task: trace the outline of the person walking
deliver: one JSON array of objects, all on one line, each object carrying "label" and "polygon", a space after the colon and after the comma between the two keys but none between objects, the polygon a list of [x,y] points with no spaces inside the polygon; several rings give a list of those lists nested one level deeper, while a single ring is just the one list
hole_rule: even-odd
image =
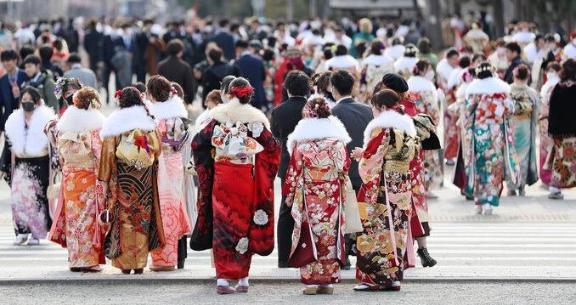
[{"label": "person walking", "polygon": [[8,118],[5,124],[5,131],[6,139],[4,148],[2,170],[8,179],[11,190],[11,205],[14,228],[16,236],[15,245],[38,245],[41,239],[45,239],[52,223],[48,205],[47,190],[49,182],[49,172],[48,139],[43,130],[45,125],[51,120],[55,118],[54,112],[48,107],[44,106],[40,92],[34,87],[25,87],[20,93],[20,108],[12,113]]},{"label": "person walking", "polygon": [[158,158],[161,152],[160,141],[156,133],[156,126],[154,120],[149,114],[143,103],[140,91],[133,87],[127,87],[115,93],[120,108],[112,113],[104,122],[100,135],[103,142],[98,176],[99,184],[97,189],[98,195],[106,199],[106,210],[100,215],[106,222],[110,222],[110,228],[106,237],[106,256],[111,260],[114,267],[121,269],[122,273],[129,274],[134,270],[134,274],[142,274],[147,262],[148,253],[155,249],[164,247],[165,243],[158,193],[157,178]]},{"label": "person walking", "polygon": [[399,292],[405,264],[404,260],[409,234],[409,220],[412,208],[411,201],[411,185],[410,162],[418,154],[419,146],[415,127],[412,119],[404,113],[400,104],[400,98],[393,90],[383,89],[372,96],[371,103],[375,118],[367,125],[365,133],[364,146],[353,151],[353,157],[359,160],[359,172],[364,184],[357,195],[360,214],[364,230],[357,235],[357,254],[356,279],[359,283],[353,290],[360,291],[390,290]]},{"label": "person walking", "polygon": [[164,225],[165,242],[164,246],[151,251],[152,262],[151,271],[173,271],[177,265],[179,239],[192,231],[187,217],[184,194],[184,172],[182,168],[183,161],[181,151],[189,136],[191,131],[185,120],[188,114],[182,99],[178,97],[175,90],[167,79],[161,76],[153,76],[148,80],[146,93],[152,103],[149,109],[156,121],[156,131],[159,138],[162,152],[158,159],[158,173],[157,177],[158,193],[163,227]]},{"label": "person walking", "polygon": [[[332,109],[332,113],[343,123],[352,139],[347,145],[348,152],[355,149],[363,146],[364,134],[365,128],[373,117],[373,114],[369,106],[355,101],[352,97],[352,92],[355,82],[353,75],[346,71],[341,70],[333,73],[330,80],[332,87],[332,93],[336,101],[336,105]],[[358,162],[353,160],[349,169],[349,175],[354,191],[358,192],[362,184],[362,180],[358,171]],[[347,255],[354,255],[354,240],[351,236],[347,236]],[[350,263],[347,257],[345,269],[350,269]]]},{"label": "person walking", "polygon": [[536,153],[536,127],[538,115],[538,108],[540,103],[538,93],[532,88],[528,86],[530,75],[529,68],[522,64],[517,67],[514,72],[514,82],[511,86],[510,97],[514,104],[514,114],[511,120],[512,127],[514,125],[513,138],[513,144],[516,152],[520,170],[518,178],[515,184],[509,177],[507,180],[508,196],[513,196],[517,195],[521,196],[525,196],[525,187],[536,183],[538,179]]},{"label": "person walking", "polygon": [[75,78],[79,80],[82,85],[90,87],[96,89],[98,88],[97,79],[95,73],[91,70],[83,67],[82,65],[80,56],[76,53],[71,53],[67,60],[68,70],[64,74],[64,78]]},{"label": "person walking", "polygon": [[545,169],[552,170],[552,175],[550,185],[552,188],[549,198],[554,199],[563,199],[563,196],[559,189],[570,188],[576,186],[576,171],[573,170],[576,163],[576,125],[573,118],[574,107],[572,102],[576,96],[576,61],[573,59],[568,59],[562,64],[562,68],[560,74],[560,81],[553,90],[549,100],[548,132],[553,140],[553,146],[550,151]]},{"label": "person walking", "polygon": [[[288,137],[294,130],[299,121],[302,119],[302,111],[305,105],[311,89],[311,82],[308,76],[304,72],[298,71],[291,71],[287,75],[282,86],[286,89],[288,95],[288,99],[281,103],[272,111],[271,118],[271,131],[275,138],[279,140],[282,146],[281,161],[279,167],[278,176],[284,184],[289,163],[290,157],[289,151],[286,145]],[[291,208],[287,205],[285,196],[283,196],[280,205],[277,228],[278,250],[278,268],[289,268],[288,260],[292,245],[292,236],[294,221],[291,215]]]},{"label": "person walking", "polygon": [[101,140],[99,134],[105,119],[104,115],[99,111],[100,105],[100,98],[95,89],[86,87],[79,90],[74,94],[73,103],[61,117],[56,125],[57,141],[57,147],[61,162],[63,177],[60,198],[56,211],[53,225],[50,231],[50,240],[60,245],[68,250],[69,269],[73,272],[100,272],[99,264],[105,264],[104,253],[103,231],[98,218],[104,208],[102,198],[96,198],[96,194],[98,167],[101,150]]},{"label": "person walking", "polygon": [[[287,145],[291,156],[290,165],[283,188],[287,205],[292,208],[292,213],[295,223],[292,239],[293,243],[289,262],[291,266],[300,268],[301,282],[307,286],[302,292],[307,295],[324,294],[333,294],[333,284],[340,282],[340,267],[346,263],[346,256],[344,236],[345,219],[343,214],[346,194],[345,186],[349,185],[348,170],[350,159],[345,146],[352,140],[343,124],[336,118],[331,115],[326,99],[320,96],[312,96],[303,109],[303,118],[288,138]],[[322,231],[314,229],[321,227]]]},{"label": "person walking", "polygon": [[166,45],[166,51],[169,56],[158,64],[158,74],[173,82],[177,83],[184,89],[184,100],[187,104],[191,104],[194,100],[196,92],[196,85],[192,70],[189,64],[182,60],[182,57],[184,53],[184,46],[182,41],[178,39],[173,39]]},{"label": "person walking", "polygon": [[494,207],[498,207],[505,177],[507,171],[512,182],[516,183],[518,170],[513,143],[513,135],[509,120],[513,114],[513,103],[509,98],[510,86],[493,75],[493,68],[488,62],[484,62],[475,68],[476,79],[469,84],[466,90],[466,96],[464,118],[465,135],[462,146],[466,177],[466,194],[473,194],[475,203],[475,214],[491,215]]},{"label": "person walking", "polygon": [[551,177],[552,173],[550,169],[546,169],[545,166],[548,155],[553,145],[553,141],[548,132],[549,99],[553,90],[560,80],[559,73],[562,67],[556,62],[550,62],[546,69],[546,81],[542,87],[540,93],[540,99],[541,103],[539,107],[539,133],[540,137],[539,164],[539,176],[540,180],[544,185],[548,186],[551,193],[557,193],[561,190],[550,187]]},{"label": "person walking", "polygon": [[[191,248],[198,251],[212,248],[217,281],[217,294],[247,293],[249,288],[249,273],[253,254],[268,255],[274,250],[274,220],[273,185],[280,160],[280,143],[275,139],[270,131],[270,125],[264,113],[250,105],[254,89],[246,79],[240,77],[233,80],[229,86],[232,100],[215,108],[211,112],[212,119],[194,138],[192,144],[195,168],[199,178],[198,218],[191,240]],[[239,280],[236,288],[230,287],[229,280]]]},{"label": "person walking", "polygon": [[4,131],[4,124],[13,111],[18,108],[18,102],[21,94],[20,89],[22,85],[27,79],[26,73],[18,68],[18,54],[13,50],[3,50],[0,55],[0,61],[6,72],[0,79],[0,107],[1,111],[0,124],[0,132]]}]

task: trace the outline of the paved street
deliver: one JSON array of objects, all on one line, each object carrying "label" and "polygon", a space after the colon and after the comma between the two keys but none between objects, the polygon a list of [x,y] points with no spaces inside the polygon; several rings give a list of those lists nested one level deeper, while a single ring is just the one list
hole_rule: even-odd
[{"label": "paved street", "polygon": [[[566,201],[551,201],[546,198],[546,191],[537,185],[528,190],[528,198],[503,198],[501,206],[493,216],[472,215],[472,204],[463,200],[453,188],[447,187],[437,192],[441,199],[430,202],[430,207],[433,230],[428,242],[430,252],[440,263],[433,268],[415,268],[407,271],[406,279],[418,281],[430,280],[491,279],[544,280],[551,279],[576,280],[576,191],[566,192]],[[84,281],[137,279],[147,281],[165,280],[185,281],[213,279],[214,271],[210,266],[210,252],[190,252],[184,270],[167,273],[155,273],[147,271],[140,277],[128,277],[121,275],[117,269],[107,266],[102,274],[80,274],[67,272],[67,251],[45,241],[38,247],[17,247],[12,245],[13,235],[11,227],[8,190],[4,183],[0,188],[0,282],[61,280]],[[267,257],[255,256],[251,273],[253,279],[277,279],[298,280],[298,269],[276,269],[276,252]],[[354,270],[342,272],[344,280],[351,281],[354,277]]]},{"label": "paved street", "polygon": [[352,305],[356,304],[371,305],[391,304],[414,305],[532,305],[539,304],[572,305],[576,300],[576,291],[571,283],[550,283],[512,282],[505,285],[497,282],[455,283],[437,282],[435,283],[413,283],[405,284],[400,292],[362,293],[352,291],[353,284],[337,285],[334,296],[307,296],[301,295],[301,285],[281,283],[255,283],[247,295],[216,296],[213,285],[207,283],[191,285],[186,283],[178,284],[146,285],[137,283],[85,285],[50,284],[28,285],[0,286],[0,304],[40,304],[44,305],[79,304],[87,305],[116,304],[200,304],[204,305],[221,304],[231,305],[240,304],[288,304],[292,305],[311,304]]}]

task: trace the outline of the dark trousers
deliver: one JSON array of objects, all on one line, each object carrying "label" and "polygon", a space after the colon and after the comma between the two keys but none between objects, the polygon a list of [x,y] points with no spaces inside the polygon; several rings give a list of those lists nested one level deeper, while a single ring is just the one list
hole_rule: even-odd
[{"label": "dark trousers", "polygon": [[[291,250],[292,242],[292,234],[294,227],[294,220],[291,214],[291,207],[287,207],[285,200],[286,200],[285,196],[282,196],[282,201],[280,207],[278,219],[277,230],[278,257],[279,266],[286,266],[288,261]],[[284,182],[282,180],[282,185]]]}]

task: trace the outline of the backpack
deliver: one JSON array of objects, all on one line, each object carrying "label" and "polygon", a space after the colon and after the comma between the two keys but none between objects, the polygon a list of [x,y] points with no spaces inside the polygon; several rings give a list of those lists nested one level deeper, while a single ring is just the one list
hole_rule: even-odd
[{"label": "backpack", "polygon": [[155,158],[154,154],[150,149],[147,134],[138,129],[136,129],[122,135],[116,150],[116,157],[127,164],[136,168],[139,170],[147,168],[153,165]]}]

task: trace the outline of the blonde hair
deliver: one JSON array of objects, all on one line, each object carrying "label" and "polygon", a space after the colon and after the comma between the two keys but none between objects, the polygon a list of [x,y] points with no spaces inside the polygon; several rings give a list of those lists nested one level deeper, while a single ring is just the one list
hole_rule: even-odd
[{"label": "blonde hair", "polygon": [[76,92],[73,97],[73,103],[77,108],[86,110],[90,108],[99,109],[101,105],[100,101],[100,97],[97,91],[90,87],[83,87]]}]

